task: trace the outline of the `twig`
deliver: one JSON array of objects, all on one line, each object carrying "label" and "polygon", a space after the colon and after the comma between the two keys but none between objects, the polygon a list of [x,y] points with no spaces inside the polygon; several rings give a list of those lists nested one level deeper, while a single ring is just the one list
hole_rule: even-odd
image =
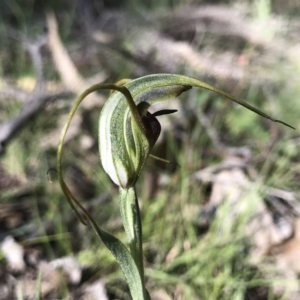
[{"label": "twig", "polygon": [[43,63],[40,48],[45,45],[47,41],[47,36],[43,35],[39,36],[36,40],[30,40],[20,32],[10,29],[6,34],[17,41],[21,41],[22,46],[29,52],[35,71],[37,80],[34,92],[30,94],[18,88],[7,85],[0,92],[0,96],[7,98],[12,97],[18,99],[20,99],[26,103],[18,115],[5,122],[0,125],[0,155],[4,151],[7,144],[35,115],[39,113],[48,102],[61,98],[69,97],[73,95],[70,91],[52,92],[46,91],[43,70]]},{"label": "twig", "polygon": [[31,56],[31,57],[35,71],[37,80],[35,88],[35,92],[39,93],[44,90],[44,83],[43,64],[42,57],[40,52],[41,48],[41,47],[45,45],[47,41],[47,37],[44,35],[39,37],[36,41],[29,41],[27,40],[23,42],[25,46],[25,47]]},{"label": "twig", "polygon": [[33,99],[27,104],[23,108],[19,114],[15,117],[3,123],[0,127],[0,154],[4,152],[5,147],[8,143],[32,118],[34,116],[45,106],[47,102],[55,100],[61,98],[70,97],[74,94],[68,91],[63,91],[59,93],[49,93],[41,95],[35,95]]},{"label": "twig", "polygon": [[[35,72],[36,76],[36,83],[34,92],[38,95],[42,93],[45,88],[43,70],[43,63],[41,53],[40,51],[43,46],[46,45],[47,39],[46,35],[42,35],[37,38],[33,40],[28,38],[20,32],[12,29],[6,29],[6,35],[16,41],[21,41],[21,45],[26,49],[31,57]],[[29,101],[32,97],[32,93],[28,93],[22,90],[15,87],[9,86],[11,85],[7,85],[1,89],[0,94],[1,98],[15,98],[24,102]]]},{"label": "twig", "polygon": [[[48,12],[46,16],[47,20],[48,32],[48,45],[51,52],[55,67],[67,89],[71,91],[76,94],[80,94],[91,85],[89,80],[85,80],[77,69],[68,52],[61,40],[58,29],[58,24],[54,12]],[[93,93],[87,97],[90,101],[83,102],[83,107],[88,107],[91,105],[96,105],[103,104],[105,99],[100,94]],[[104,78],[101,79],[104,80]]]},{"label": "twig", "polygon": [[37,80],[36,86],[35,89],[37,91],[42,91],[44,87],[43,65],[42,58],[40,51],[43,46],[46,45],[47,41],[47,35],[43,34],[34,39],[31,39],[19,31],[15,30],[11,28],[7,28],[9,29],[6,29],[6,35],[11,38],[18,42],[21,42],[21,45],[27,50],[31,57],[33,64]]},{"label": "twig", "polygon": [[[196,112],[196,116],[200,124],[202,125],[214,146],[217,150],[220,153],[224,156],[230,157],[234,157],[237,156],[243,158],[243,163],[247,163],[251,157],[251,151],[248,146],[234,147],[230,147],[224,144],[221,140],[219,135],[212,125],[212,124],[208,116],[205,115],[200,107],[196,105],[195,101],[190,101],[192,108],[192,110]],[[192,91],[190,94],[192,98]]]},{"label": "twig", "polygon": [[184,8],[182,7],[176,10],[171,14],[162,17],[161,20],[165,24],[165,30],[172,35],[182,34],[191,31],[195,31],[196,27],[199,33],[201,31],[204,33],[213,33],[225,36],[232,36],[241,38],[248,42],[258,46],[265,47],[268,41],[264,37],[260,31],[255,28],[248,20],[235,10],[224,6],[208,5],[204,5],[199,7],[188,6]]},{"label": "twig", "polygon": [[6,99],[10,99],[14,98],[22,102],[28,102],[31,96],[31,93],[26,92],[21,89],[14,87],[10,85],[6,84],[0,91],[0,100]]}]

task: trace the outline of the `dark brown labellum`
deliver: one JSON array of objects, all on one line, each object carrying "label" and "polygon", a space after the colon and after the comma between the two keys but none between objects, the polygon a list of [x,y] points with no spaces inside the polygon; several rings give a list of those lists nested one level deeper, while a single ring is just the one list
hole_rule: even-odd
[{"label": "dark brown labellum", "polygon": [[146,131],[146,135],[151,146],[151,148],[153,147],[157,140],[160,134],[161,130],[161,126],[159,122],[150,112],[146,112],[146,114],[144,115],[142,115],[142,121],[144,125]]}]

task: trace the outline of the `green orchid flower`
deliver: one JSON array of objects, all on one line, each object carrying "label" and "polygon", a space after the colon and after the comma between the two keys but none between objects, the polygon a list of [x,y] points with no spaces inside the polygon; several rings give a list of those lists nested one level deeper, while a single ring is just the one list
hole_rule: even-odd
[{"label": "green orchid flower", "polygon": [[[102,109],[99,120],[99,148],[102,165],[105,170],[115,184],[125,189],[134,186],[147,159],[153,147],[159,136],[161,129],[160,123],[155,116],[174,112],[175,111],[164,110],[151,114],[148,110],[152,101],[160,101],[176,97],[190,87],[180,86],[161,88],[149,92],[131,91],[132,81],[122,87],[124,94],[119,93],[113,93]],[[138,97],[133,100],[131,94]],[[124,95],[127,101],[124,101]]]},{"label": "green orchid flower", "polygon": [[[61,187],[69,203],[83,224],[87,221],[91,224],[98,235],[115,257],[121,267],[129,286],[131,294],[134,300],[140,300],[151,299],[145,287],[142,242],[142,229],[139,208],[135,189],[135,185],[146,161],[159,136],[161,129],[157,116],[176,112],[172,110],[162,110],[152,114],[148,110],[152,104],[174,98],[193,87],[197,87],[207,89],[241,105],[263,117],[293,128],[284,122],[273,118],[245,102],[238,99],[195,78],[173,74],[155,74],[132,80],[124,80],[116,84],[96,84],[85,91],[77,99],[70,113],[60,139],[57,155],[57,166]],[[120,187],[120,210],[129,244],[129,250],[119,240],[102,230],[80,203],[72,194],[63,180],[61,161],[64,139],[70,123],[79,105],[87,95],[95,91],[107,89],[113,91],[102,109],[99,120],[99,149],[102,166],[113,182]]]}]

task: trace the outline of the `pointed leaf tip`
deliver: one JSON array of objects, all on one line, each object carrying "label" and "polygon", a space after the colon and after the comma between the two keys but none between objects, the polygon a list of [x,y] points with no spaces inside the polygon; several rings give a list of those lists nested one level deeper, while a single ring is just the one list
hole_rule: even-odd
[{"label": "pointed leaf tip", "polygon": [[272,120],[275,122],[280,123],[292,129],[296,130],[296,128],[280,120],[274,119]]}]

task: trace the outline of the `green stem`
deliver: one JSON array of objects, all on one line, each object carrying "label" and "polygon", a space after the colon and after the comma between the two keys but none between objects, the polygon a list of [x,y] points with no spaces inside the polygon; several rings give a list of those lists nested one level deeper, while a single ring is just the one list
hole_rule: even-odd
[{"label": "green stem", "polygon": [[131,254],[136,264],[139,271],[143,286],[145,299],[147,299],[147,292],[145,288],[144,273],[143,259],[142,236],[142,227],[141,222],[140,211],[137,197],[135,187],[130,187],[132,188],[124,189],[120,188],[120,209],[123,222],[125,230],[129,244]]}]

